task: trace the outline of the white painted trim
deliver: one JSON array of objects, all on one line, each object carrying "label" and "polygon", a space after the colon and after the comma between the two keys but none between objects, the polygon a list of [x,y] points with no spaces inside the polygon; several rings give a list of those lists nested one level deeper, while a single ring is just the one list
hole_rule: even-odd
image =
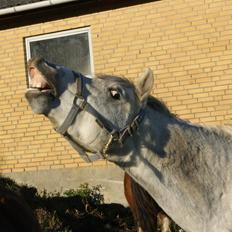
[{"label": "white painted trim", "polygon": [[34,36],[33,36],[26,38],[26,41],[32,42],[37,41],[45,40],[50,39],[62,37],[73,35],[89,32],[88,33],[90,32],[90,27],[83,27],[85,28],[74,29],[68,30],[57,32],[45,34]]},{"label": "white painted trim", "polygon": [[[50,1],[52,5],[59,4],[60,4],[61,0],[50,0]],[[62,0],[62,3],[70,2],[70,0]],[[78,1],[76,0],[71,0],[74,1]]]},{"label": "white painted trim", "polygon": [[59,4],[61,4],[69,2],[75,1],[77,0],[45,0],[47,1],[43,1],[32,3],[26,4],[13,7],[6,8],[0,9],[0,15],[4,15],[11,14],[24,11],[35,9],[51,6]]},{"label": "white painted trim", "polygon": [[51,5],[52,4],[48,1],[40,1],[42,2],[38,2],[22,5],[16,6],[14,7],[15,11],[15,12],[19,12],[24,11],[31,10],[33,9],[46,7]]},{"label": "white painted trim", "polygon": [[84,27],[86,28],[74,29],[69,30],[58,32],[57,32],[46,34],[25,38],[26,55],[26,59],[28,60],[31,58],[30,43],[33,42],[38,41],[51,39],[68,36],[84,33],[88,33],[88,41],[89,45],[90,61],[91,75],[87,75],[90,77],[93,76],[94,72],[94,64],[93,57],[92,42],[91,31],[90,27]]},{"label": "white painted trim", "polygon": [[91,29],[89,26],[88,30],[89,28],[88,37],[89,47],[90,59],[91,73],[92,74],[87,76],[89,77],[93,77],[95,72],[94,67],[93,51],[92,40],[92,36]]},{"label": "white painted trim", "polygon": [[8,8],[0,9],[0,15],[4,15],[11,14],[16,12],[14,7],[12,7]]}]

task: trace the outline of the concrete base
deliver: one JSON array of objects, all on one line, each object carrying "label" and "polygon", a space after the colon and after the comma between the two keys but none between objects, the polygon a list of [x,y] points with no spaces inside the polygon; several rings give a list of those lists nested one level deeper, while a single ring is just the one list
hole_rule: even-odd
[{"label": "concrete base", "polygon": [[69,189],[74,189],[79,188],[80,184],[87,183],[91,185],[102,185],[102,192],[104,195],[105,203],[118,203],[122,204],[126,206],[127,204],[124,195],[123,179],[124,173],[122,170],[115,166],[108,166],[106,167],[97,167],[77,168],[50,170],[44,170],[27,172],[17,173],[11,173],[3,175],[11,178],[20,184],[27,184],[36,187],[40,191],[45,189],[48,192],[55,192],[53,191],[63,192]]}]

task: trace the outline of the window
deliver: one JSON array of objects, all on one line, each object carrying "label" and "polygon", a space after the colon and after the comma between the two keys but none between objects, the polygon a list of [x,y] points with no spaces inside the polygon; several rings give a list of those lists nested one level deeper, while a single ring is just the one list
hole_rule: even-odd
[{"label": "window", "polygon": [[47,34],[37,36],[29,37],[25,39],[26,47],[26,55],[28,60],[32,57],[37,56],[41,56],[52,63],[59,64],[65,66],[89,76],[93,75],[93,60],[91,42],[90,28],[84,28],[80,29],[77,29]]}]

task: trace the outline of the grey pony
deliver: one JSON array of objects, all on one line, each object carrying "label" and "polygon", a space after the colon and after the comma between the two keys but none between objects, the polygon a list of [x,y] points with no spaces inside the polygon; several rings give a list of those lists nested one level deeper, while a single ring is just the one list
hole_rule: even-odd
[{"label": "grey pony", "polygon": [[[144,115],[138,129],[121,144],[112,142],[107,149],[107,159],[117,164],[138,182],[155,200],[164,211],[180,226],[187,232],[232,232],[232,128],[228,126],[211,127],[189,123],[176,117],[163,107],[160,101],[150,96],[154,80],[152,71],[148,68],[136,84],[131,84],[127,79],[111,76],[106,76],[92,79],[81,76],[85,79],[84,86],[84,97],[90,107],[101,114],[115,131],[119,131],[131,123],[141,109]],[[52,65],[42,59],[35,59],[29,62],[30,88],[25,95],[32,109],[36,113],[43,114],[49,118],[55,128],[60,128],[73,106],[73,102],[77,89],[77,81],[79,77],[70,70],[61,66]],[[96,115],[84,110],[79,112],[66,131],[73,141],[77,141],[83,147],[87,146],[89,154],[104,150],[109,143],[109,133],[96,122]]]}]

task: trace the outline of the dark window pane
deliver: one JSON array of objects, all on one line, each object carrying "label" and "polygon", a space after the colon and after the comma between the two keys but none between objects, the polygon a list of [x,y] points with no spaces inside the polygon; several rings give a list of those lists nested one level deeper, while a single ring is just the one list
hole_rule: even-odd
[{"label": "dark window pane", "polygon": [[63,65],[72,69],[80,72],[84,74],[91,74],[90,52],[89,47],[88,32],[83,33],[61,37],[43,40],[38,41],[30,42],[31,57],[37,56],[41,56],[53,63]]}]

